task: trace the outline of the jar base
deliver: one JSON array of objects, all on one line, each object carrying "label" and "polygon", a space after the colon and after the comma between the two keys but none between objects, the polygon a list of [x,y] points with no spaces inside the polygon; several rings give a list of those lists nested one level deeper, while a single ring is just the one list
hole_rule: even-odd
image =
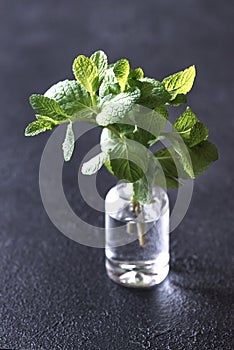
[{"label": "jar base", "polygon": [[126,287],[137,288],[149,288],[154,286],[160,283],[167,277],[169,270],[169,263],[162,267],[160,267],[154,262],[150,261],[138,262],[122,262],[114,261],[110,259],[106,258],[106,270],[108,275],[110,279],[119,284]]}]

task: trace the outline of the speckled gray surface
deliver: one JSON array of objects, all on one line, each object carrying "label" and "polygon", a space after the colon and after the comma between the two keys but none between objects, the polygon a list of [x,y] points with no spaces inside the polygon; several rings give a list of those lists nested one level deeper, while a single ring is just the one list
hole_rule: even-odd
[{"label": "speckled gray surface", "polygon": [[[234,94],[233,29],[234,8],[232,1],[221,2],[208,0],[156,1],[105,0],[89,2],[81,0],[39,2],[26,0],[0,1],[0,97],[1,103],[0,204],[0,317],[0,348],[20,350],[60,350],[104,350],[179,349],[224,350],[233,349],[232,337],[233,319],[231,304],[233,300],[233,211],[233,131],[234,124],[232,99]],[[132,65],[145,67],[146,74],[160,77],[195,63],[198,70],[198,79],[189,100],[190,105],[210,128],[211,139],[216,142],[220,150],[220,161],[196,181],[193,199],[188,213],[183,222],[171,236],[171,271],[167,281],[150,291],[127,290],[114,284],[105,276],[103,250],[82,246],[68,239],[56,230],[46,215],[41,202],[38,184],[38,172],[40,157],[48,135],[41,135],[34,139],[24,138],[23,129],[33,116],[27,101],[28,96],[33,92],[42,92],[54,82],[71,76],[70,66],[73,58],[80,53],[89,54],[97,48],[105,49],[113,60],[125,56],[131,59]],[[89,210],[81,201],[77,186],[77,166],[85,149],[97,140],[95,132],[88,146],[84,141],[77,146],[75,159],[64,170],[64,186],[66,194],[76,211],[93,221],[102,221],[102,216]],[[104,194],[114,182],[104,170],[99,179],[99,188]]]}]

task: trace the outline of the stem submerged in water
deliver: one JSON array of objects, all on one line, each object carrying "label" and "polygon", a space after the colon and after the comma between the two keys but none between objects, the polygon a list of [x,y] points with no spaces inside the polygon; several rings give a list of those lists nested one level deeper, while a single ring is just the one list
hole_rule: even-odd
[{"label": "stem submerged in water", "polygon": [[139,245],[143,247],[145,245],[144,232],[144,227],[143,218],[142,207],[140,203],[134,199],[132,199],[132,212],[138,214],[137,221],[138,219],[137,226],[137,231],[138,235]]},{"label": "stem submerged in water", "polygon": [[137,225],[138,237],[140,246],[143,246],[141,247],[145,246],[144,231],[144,224],[142,222],[138,222]]}]

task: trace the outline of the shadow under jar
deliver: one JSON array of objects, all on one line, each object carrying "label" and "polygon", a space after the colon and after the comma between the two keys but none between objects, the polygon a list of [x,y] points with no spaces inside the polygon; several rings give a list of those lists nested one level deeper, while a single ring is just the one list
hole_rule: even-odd
[{"label": "shadow under jar", "polygon": [[106,245],[105,249],[106,259],[106,268],[108,276],[117,283],[127,287],[144,288],[153,286],[163,281],[168,274],[169,270],[169,202],[167,194],[163,189],[157,186],[152,187],[152,203],[143,205],[134,208],[132,199],[133,191],[132,184],[128,183],[119,183],[108,192],[105,201],[105,217]]}]

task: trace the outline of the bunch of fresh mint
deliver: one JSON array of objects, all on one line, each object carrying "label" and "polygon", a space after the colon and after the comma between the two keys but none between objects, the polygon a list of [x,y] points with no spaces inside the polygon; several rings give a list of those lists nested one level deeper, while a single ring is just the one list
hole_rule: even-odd
[{"label": "bunch of fresh mint", "polygon": [[[36,113],[36,120],[27,126],[25,136],[33,136],[45,131],[50,130],[62,123],[68,123],[64,142],[62,146],[65,162],[71,159],[75,142],[72,126],[73,122],[84,121],[94,123],[103,129],[100,142],[101,146],[101,152],[89,161],[83,164],[82,172],[89,175],[94,174],[105,164],[108,170],[119,179],[124,179],[134,184],[135,199],[142,204],[150,201],[149,187],[155,184],[163,185],[169,187],[177,187],[182,184],[181,179],[193,178],[207,169],[210,164],[218,158],[217,147],[208,141],[208,130],[198,119],[191,109],[187,107],[184,112],[174,123],[170,131],[164,131],[168,116],[167,106],[178,106],[187,102],[186,95],[192,88],[196,73],[194,65],[161,81],[145,77],[142,68],[131,69],[127,59],[122,59],[113,64],[109,64],[106,54],[102,51],[97,51],[89,58],[81,55],[76,58],[73,64],[73,72],[76,79],[61,81],[54,85],[43,95],[33,94],[30,98],[30,102]],[[149,152],[149,148],[160,140],[165,144],[165,140],[169,141],[169,146],[162,148],[155,153]]]}]

